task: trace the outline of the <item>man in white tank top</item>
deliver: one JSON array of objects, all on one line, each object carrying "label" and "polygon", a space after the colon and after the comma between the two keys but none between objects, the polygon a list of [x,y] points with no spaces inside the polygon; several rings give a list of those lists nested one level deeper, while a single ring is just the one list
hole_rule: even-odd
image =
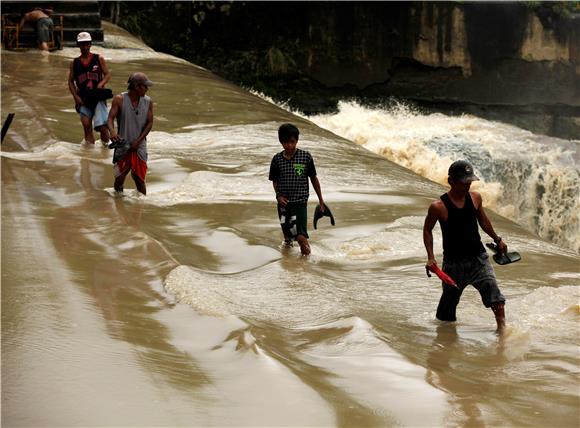
[{"label": "man in white tank top", "polygon": [[[130,172],[139,192],[146,194],[145,178],[147,170],[147,135],[151,131],[153,123],[153,113],[152,100],[146,94],[147,90],[153,84],[144,73],[137,72],[130,76],[128,82],[128,91],[114,96],[108,119],[108,125],[112,141],[117,142],[121,139],[126,140],[129,145],[127,153],[114,164],[115,180],[114,187],[117,192],[123,192],[123,187],[126,176]],[[115,117],[117,121],[119,132],[115,132],[114,124]]]}]

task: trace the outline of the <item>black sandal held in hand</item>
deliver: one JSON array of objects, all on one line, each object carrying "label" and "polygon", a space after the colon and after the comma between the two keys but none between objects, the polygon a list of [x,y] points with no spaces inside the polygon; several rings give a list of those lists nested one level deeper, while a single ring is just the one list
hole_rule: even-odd
[{"label": "black sandal held in hand", "polygon": [[500,265],[504,265],[516,262],[522,259],[518,252],[514,252],[500,253],[497,244],[493,243],[489,243],[485,245],[494,252],[493,258],[496,263]]},{"label": "black sandal held in hand", "polygon": [[314,219],[313,223],[314,229],[317,229],[317,223],[319,219],[325,216],[330,217],[330,221],[332,226],[335,226],[335,221],[333,216],[328,206],[329,205],[324,204],[326,210],[322,211],[321,212],[320,205],[317,205],[315,209],[314,215]]},{"label": "black sandal held in hand", "polygon": [[108,144],[107,149],[114,149],[113,160],[114,164],[124,157],[126,153],[127,153],[131,146],[129,142],[123,138],[119,138],[119,139]]}]

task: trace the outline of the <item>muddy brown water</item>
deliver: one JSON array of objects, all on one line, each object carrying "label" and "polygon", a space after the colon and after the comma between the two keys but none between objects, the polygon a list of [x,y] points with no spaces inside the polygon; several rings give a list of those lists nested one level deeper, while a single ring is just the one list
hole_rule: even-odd
[{"label": "muddy brown water", "polygon": [[[434,316],[440,292],[438,281],[425,277],[421,226],[429,203],[446,189],[283,110],[193,65],[152,51],[120,32],[108,30],[108,47],[92,49],[106,56],[113,76],[111,87],[119,93],[131,71],[145,71],[156,84],[151,90],[156,118],[149,142],[148,196],[137,197],[129,180],[124,198],[113,197],[111,152],[98,143],[93,148],[82,143],[82,129],[66,86],[67,64],[78,52],[72,48],[47,56],[34,52],[2,52],[2,116],[15,111],[16,117],[2,147],[2,422],[3,426],[547,426],[573,427],[579,424],[578,372],[579,258],[574,252],[542,240],[509,220],[489,212],[497,231],[524,257],[520,263],[495,268],[500,285],[507,298],[507,332],[498,337],[491,311],[483,307],[474,288],[464,291],[456,324],[439,323]],[[275,134],[280,122],[294,121],[301,129],[300,146],[313,153],[326,199],[338,222],[334,228],[323,218],[311,233],[312,257],[302,259],[297,248],[284,250],[267,173],[271,156],[281,149]],[[439,260],[441,242],[436,230]]]}]

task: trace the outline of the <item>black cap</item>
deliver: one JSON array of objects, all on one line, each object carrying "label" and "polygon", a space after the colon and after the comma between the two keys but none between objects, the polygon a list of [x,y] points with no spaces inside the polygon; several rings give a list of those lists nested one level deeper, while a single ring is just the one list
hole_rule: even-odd
[{"label": "black cap", "polygon": [[474,181],[478,181],[479,179],[474,173],[473,167],[469,162],[462,160],[454,161],[449,168],[448,173],[449,176],[454,179],[465,183]]}]

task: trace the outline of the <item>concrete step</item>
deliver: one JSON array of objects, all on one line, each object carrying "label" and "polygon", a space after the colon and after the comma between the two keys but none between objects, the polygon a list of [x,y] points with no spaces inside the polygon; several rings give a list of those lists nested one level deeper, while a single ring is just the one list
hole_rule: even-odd
[{"label": "concrete step", "polygon": [[[62,44],[65,46],[76,46],[76,36],[81,31],[87,31],[90,33],[93,40],[93,44],[102,44],[104,40],[104,33],[102,28],[84,28],[80,30],[76,28],[63,28],[63,37]],[[20,32],[19,42],[24,47],[36,47],[36,35],[33,29],[27,29]]]},{"label": "concrete step", "polygon": [[96,13],[63,13],[63,23],[65,27],[74,28],[79,28],[83,27],[90,28],[101,28],[101,19],[100,14]]}]

